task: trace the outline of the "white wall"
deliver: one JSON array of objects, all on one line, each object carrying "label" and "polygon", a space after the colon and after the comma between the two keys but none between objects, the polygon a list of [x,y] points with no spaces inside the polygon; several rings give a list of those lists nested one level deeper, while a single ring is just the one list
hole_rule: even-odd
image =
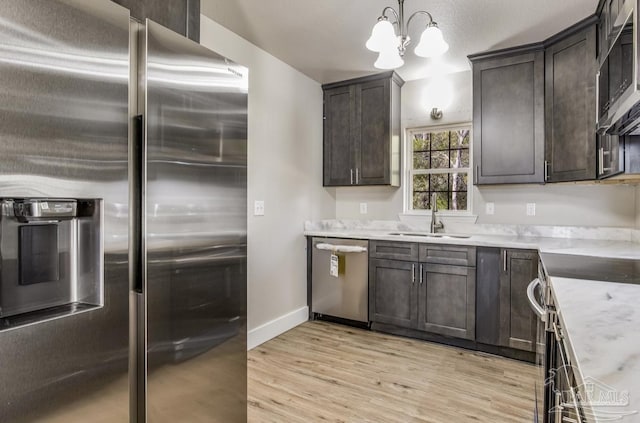
[{"label": "white wall", "polygon": [[[539,185],[487,186],[473,189],[473,213],[477,215],[479,223],[628,227],[640,226],[640,188],[625,185],[593,184],[548,184]],[[402,87],[402,129],[426,126],[472,121],[472,82],[470,70],[438,77],[409,81]],[[403,211],[403,188],[397,189],[385,187],[336,188],[336,217],[346,219],[386,219],[396,220]],[[436,104],[444,110],[444,117],[436,122],[430,118],[430,110]],[[529,201],[536,203],[536,216],[526,216],[526,205]],[[495,206],[495,215],[485,215],[485,202],[493,202]],[[360,202],[366,202],[369,214],[365,215],[359,213]]]},{"label": "white wall", "polygon": [[[319,84],[203,15],[201,19],[201,44],[249,68],[248,148],[248,322],[250,347],[252,333],[268,329],[269,323],[287,316],[290,323],[295,324],[298,319],[306,319],[304,313],[306,305],[306,265],[305,240],[302,234],[304,221],[309,220],[335,217],[335,203],[333,192],[322,188],[322,90]],[[253,216],[253,200],[265,200],[265,216]],[[281,324],[271,325],[285,331],[288,327]]]},{"label": "white wall", "polygon": [[[478,216],[478,223],[525,224],[575,226],[635,227],[635,187],[625,185],[593,184],[584,185],[579,184],[530,185],[522,186],[517,185],[474,188],[474,210]],[[536,216],[526,216],[526,205],[529,201],[536,204]],[[485,215],[485,206],[486,202],[493,202],[495,206],[495,215]]]},{"label": "white wall", "polygon": [[[398,220],[398,214],[402,212],[403,202],[403,193],[402,188],[380,187],[343,187],[335,189],[336,195],[336,218],[341,219],[391,220]],[[360,203],[367,203],[367,214],[360,214]]]}]

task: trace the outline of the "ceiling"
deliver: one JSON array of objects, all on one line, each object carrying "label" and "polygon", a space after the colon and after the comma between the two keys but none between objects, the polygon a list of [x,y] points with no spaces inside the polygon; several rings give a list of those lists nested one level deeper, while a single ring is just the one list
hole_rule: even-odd
[{"label": "ceiling", "polygon": [[[326,83],[381,72],[372,66],[378,56],[364,47],[372,27],[385,6],[392,6],[397,10],[397,0],[201,0],[202,13],[319,82]],[[413,54],[413,43],[405,57],[405,65],[397,71],[406,81],[469,69],[467,55],[492,49],[514,46],[543,40],[595,12],[599,0],[405,0],[405,17],[420,9],[432,13],[451,49],[439,59],[422,59]],[[413,40],[417,40],[426,20],[420,15],[408,30]]]}]

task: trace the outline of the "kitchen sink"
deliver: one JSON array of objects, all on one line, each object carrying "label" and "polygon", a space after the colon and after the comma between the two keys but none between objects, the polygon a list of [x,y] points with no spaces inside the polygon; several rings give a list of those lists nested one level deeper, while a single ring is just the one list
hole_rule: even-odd
[{"label": "kitchen sink", "polygon": [[400,236],[406,236],[427,237],[431,238],[450,239],[467,239],[471,237],[468,235],[459,235],[439,233],[430,233],[408,232],[392,232],[387,235]]}]

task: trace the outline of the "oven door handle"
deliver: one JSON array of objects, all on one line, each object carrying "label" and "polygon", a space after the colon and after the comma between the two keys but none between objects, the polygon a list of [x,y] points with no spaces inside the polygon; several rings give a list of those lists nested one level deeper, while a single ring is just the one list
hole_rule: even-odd
[{"label": "oven door handle", "polygon": [[535,291],[536,287],[540,286],[541,282],[539,278],[537,278],[530,282],[527,288],[527,293],[528,301],[531,307],[534,312],[542,322],[546,322],[547,314],[545,310],[536,300],[535,295]]}]

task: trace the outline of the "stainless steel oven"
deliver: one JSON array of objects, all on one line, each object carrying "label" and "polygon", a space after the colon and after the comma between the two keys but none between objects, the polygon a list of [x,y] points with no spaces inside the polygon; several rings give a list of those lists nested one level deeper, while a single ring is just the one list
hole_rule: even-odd
[{"label": "stainless steel oven", "polygon": [[577,373],[574,368],[566,338],[566,334],[558,316],[548,280],[548,276],[542,263],[540,261],[538,278],[534,279],[529,285],[527,291],[528,300],[533,310],[538,317],[538,324],[536,354],[536,364],[538,368],[538,376],[535,386],[535,398],[534,423],[587,423],[583,410],[579,401]]},{"label": "stainless steel oven", "polygon": [[547,377],[546,371],[547,359],[547,324],[548,312],[547,308],[548,300],[548,289],[547,280],[542,263],[541,261],[538,266],[538,277],[531,282],[527,289],[527,296],[532,309],[538,318],[537,326],[536,349],[536,365],[538,368],[538,376],[535,385],[535,396],[534,423],[542,423],[548,421],[544,418],[547,407],[545,403],[545,384]]},{"label": "stainless steel oven", "polygon": [[557,314],[551,296],[548,308],[546,357],[545,374],[545,422],[552,423],[586,423],[585,415],[580,403],[578,390],[577,371],[574,367],[566,340],[566,334]]}]

